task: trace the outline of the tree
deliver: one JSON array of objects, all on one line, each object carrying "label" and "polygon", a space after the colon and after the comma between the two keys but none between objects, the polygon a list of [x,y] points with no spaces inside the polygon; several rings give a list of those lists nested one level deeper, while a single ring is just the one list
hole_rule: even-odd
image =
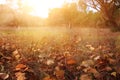
[{"label": "tree", "polygon": [[74,25],[76,24],[76,20],[79,14],[78,7],[77,9],[77,4],[75,3],[68,4],[70,3],[66,4],[64,4],[62,8],[62,12],[64,20],[64,21],[67,27],[68,26],[70,28]]},{"label": "tree", "polygon": [[55,26],[63,24],[63,19],[61,11],[61,8],[54,8],[50,10],[49,15],[47,21],[48,19],[48,24],[54,26]]},{"label": "tree", "polygon": [[[23,3],[22,0],[6,0],[6,5],[10,7],[10,9],[11,7],[13,11],[12,12],[12,13],[14,17],[15,18],[11,21],[10,25],[13,26],[17,27],[21,25],[22,22],[22,25],[24,21],[24,24],[28,24],[27,23],[29,19],[26,19],[26,15],[28,17],[29,16],[30,18],[29,13],[33,10],[31,9],[33,8],[28,5]],[[16,7],[13,6],[16,5]],[[24,17],[24,19],[20,19],[23,18]]]},{"label": "tree", "polygon": [[87,5],[89,7],[91,7],[95,9],[101,14],[102,18],[106,21],[106,25],[109,26],[114,27],[115,30],[119,30],[120,32],[120,27],[115,20],[116,17],[115,16],[116,11],[118,11],[120,7],[120,0],[79,0],[79,3],[81,3],[81,1]]},{"label": "tree", "polygon": [[15,11],[7,5],[1,4],[0,5],[0,15],[1,13],[0,18],[0,25],[3,26],[7,26],[11,25],[11,23],[14,19],[13,11]]},{"label": "tree", "polygon": [[66,3],[60,8],[55,8],[50,10],[48,20],[51,24],[56,25],[54,24],[58,25],[62,24],[67,25],[65,26],[71,28],[71,27],[76,24],[78,18],[77,18],[79,14],[79,11],[78,11],[76,3]]}]

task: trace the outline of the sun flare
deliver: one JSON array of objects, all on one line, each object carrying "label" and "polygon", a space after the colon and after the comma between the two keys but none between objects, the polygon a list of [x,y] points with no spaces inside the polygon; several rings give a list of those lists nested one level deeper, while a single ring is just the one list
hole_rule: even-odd
[{"label": "sun flare", "polygon": [[[23,5],[27,7],[28,6],[30,6],[32,11],[30,11],[30,14],[36,16],[42,17],[43,18],[47,18],[48,16],[49,10],[53,8],[57,8],[62,7],[62,6],[65,2],[70,3],[78,0],[20,0],[20,3],[21,1]],[[18,8],[18,4],[19,0],[10,0],[14,3],[11,4],[11,7],[17,9]],[[6,4],[7,2],[7,0],[0,0],[0,4]],[[25,8],[24,10],[26,10]]]},{"label": "sun flare", "polygon": [[27,0],[24,2],[28,4],[27,5],[31,6],[33,9],[34,10],[30,13],[33,15],[38,16],[45,18],[48,16],[49,10],[49,9],[59,7],[61,7],[65,1],[66,0]]}]

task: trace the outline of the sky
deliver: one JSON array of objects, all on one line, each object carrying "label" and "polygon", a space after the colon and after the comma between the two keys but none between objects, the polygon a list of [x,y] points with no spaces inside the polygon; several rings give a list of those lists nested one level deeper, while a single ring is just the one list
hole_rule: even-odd
[{"label": "sky", "polygon": [[0,4],[3,4],[7,1],[4,0],[0,0]]},{"label": "sky", "polygon": [[[53,8],[57,8],[61,7],[64,3],[65,2],[71,2],[76,0],[22,0],[24,5],[30,5],[28,6],[32,7],[33,11],[29,14],[36,16],[39,16],[44,18],[48,17],[49,9]],[[13,8],[17,8],[16,4],[16,0],[14,0],[14,3],[12,4]],[[6,0],[0,0],[0,4],[5,4],[6,2]]]}]

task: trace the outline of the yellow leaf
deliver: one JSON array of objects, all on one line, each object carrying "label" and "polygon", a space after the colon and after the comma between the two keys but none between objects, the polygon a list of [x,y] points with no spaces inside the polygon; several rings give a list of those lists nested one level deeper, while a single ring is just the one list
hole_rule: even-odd
[{"label": "yellow leaf", "polygon": [[116,72],[112,72],[111,75],[114,75],[112,76],[116,77]]}]

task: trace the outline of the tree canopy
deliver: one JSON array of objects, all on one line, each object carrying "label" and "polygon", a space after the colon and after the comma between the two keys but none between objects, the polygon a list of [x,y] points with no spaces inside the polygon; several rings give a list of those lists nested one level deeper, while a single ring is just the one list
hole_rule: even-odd
[{"label": "tree canopy", "polygon": [[116,16],[115,16],[117,11],[120,9],[120,0],[79,0],[79,3],[83,3],[87,5],[89,7],[93,8],[99,12],[104,20],[106,21],[106,25],[109,26],[115,27],[117,30],[120,30],[120,26],[119,25],[116,21]]},{"label": "tree canopy", "polygon": [[79,12],[77,8],[77,7],[76,3],[73,3],[69,4],[65,4],[61,7],[63,8],[55,8],[50,10],[49,17],[48,17],[50,22],[52,23],[50,24],[56,24],[59,25],[57,24],[61,25],[59,24],[65,25],[69,27],[71,27],[71,26],[76,24],[76,22]]}]

